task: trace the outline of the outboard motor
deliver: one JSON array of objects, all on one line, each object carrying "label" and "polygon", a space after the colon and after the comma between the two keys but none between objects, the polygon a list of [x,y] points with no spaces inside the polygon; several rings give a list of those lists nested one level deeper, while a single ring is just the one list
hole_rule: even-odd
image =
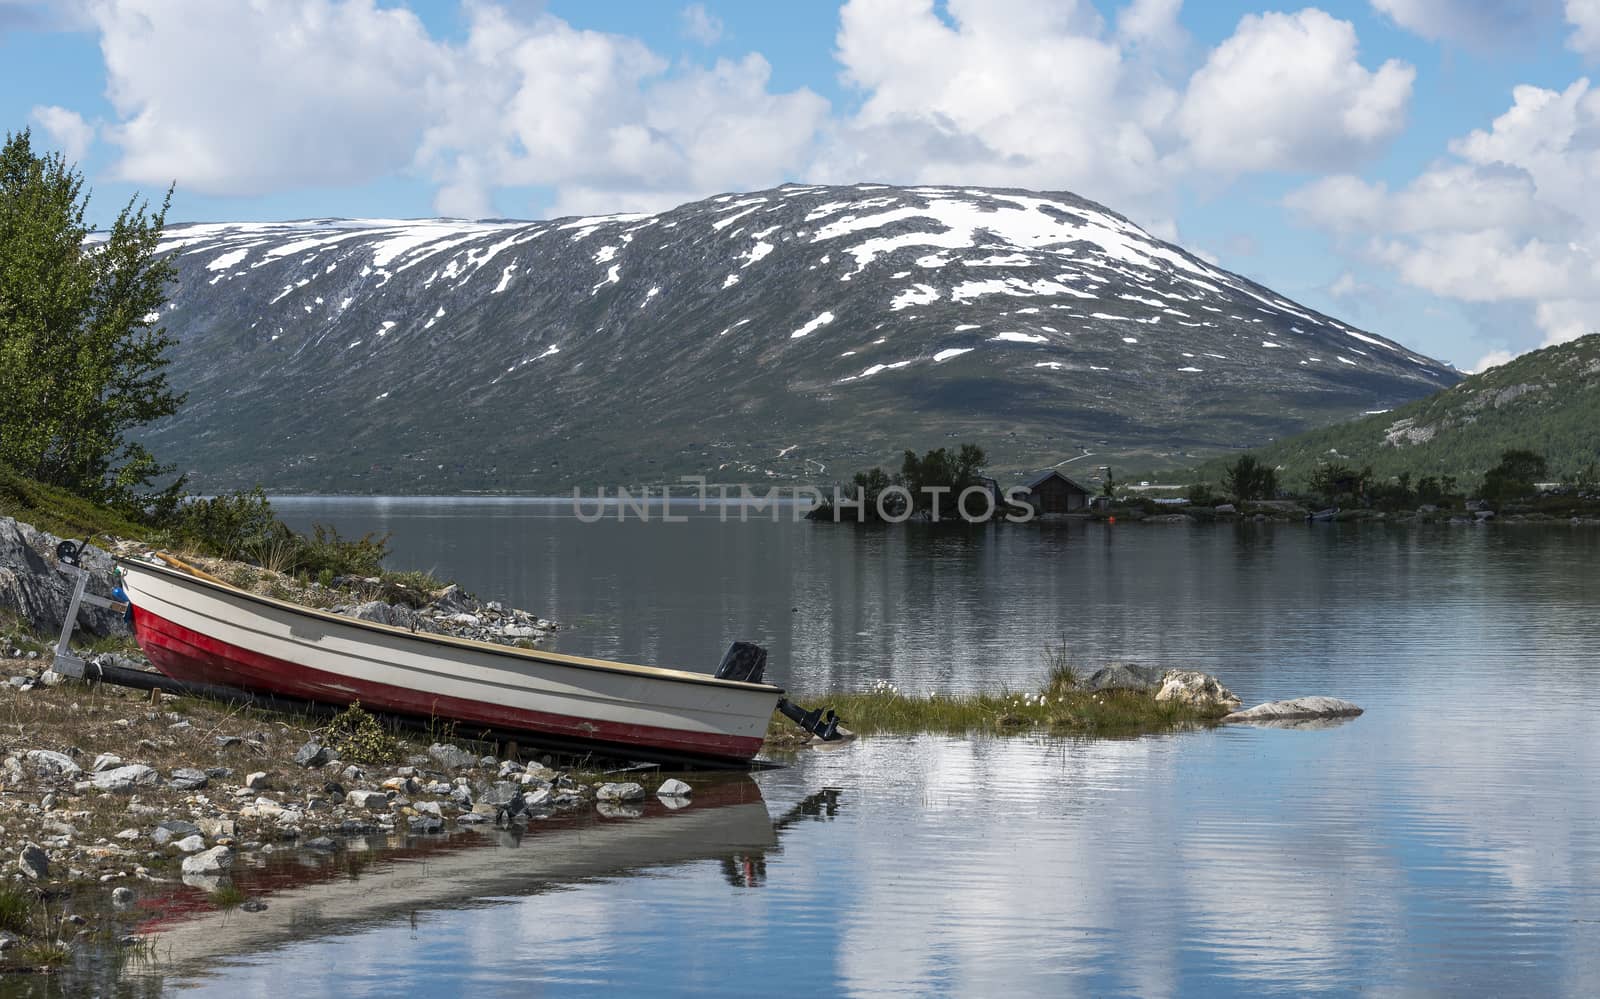
[{"label": "outboard motor", "polygon": [[717,679],[756,683],[761,683],[767,659],[767,650],[751,642],[735,641],[730,647],[714,675]]},{"label": "outboard motor", "polygon": [[[717,679],[756,683],[761,683],[767,659],[767,650],[750,642],[736,641],[730,647],[714,675]],[[784,698],[779,698],[776,709],[808,732],[824,741],[837,741],[845,736],[839,731],[839,719],[834,711],[821,709],[807,711]]]}]

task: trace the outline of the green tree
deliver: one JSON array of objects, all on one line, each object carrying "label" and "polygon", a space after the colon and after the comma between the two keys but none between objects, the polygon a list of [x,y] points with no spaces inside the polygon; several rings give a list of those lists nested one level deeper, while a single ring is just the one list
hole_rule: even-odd
[{"label": "green tree", "polygon": [[[133,506],[150,499],[140,494],[157,477],[168,473],[142,445],[127,439],[128,431],[175,412],[184,399],[167,385],[165,352],[174,341],[154,322],[175,273],[169,260],[156,255],[172,190],[156,212],[135,197],[123,208],[100,241],[90,243],[83,175],[60,154],[37,154],[26,131],[8,136],[0,155],[0,460],[22,474],[102,502]],[[162,496],[168,505],[182,483],[175,483]]]},{"label": "green tree", "polygon": [[1225,468],[1221,483],[1223,490],[1236,499],[1242,501],[1273,498],[1277,490],[1276,469],[1262,463],[1252,455],[1246,454]]},{"label": "green tree", "polygon": [[1510,449],[1502,452],[1500,463],[1486,473],[1481,492],[1483,497],[1493,502],[1503,502],[1530,496],[1535,492],[1535,483],[1547,474],[1546,458],[1536,452],[1524,449]]},{"label": "green tree", "polygon": [[[1373,476],[1372,468],[1368,465],[1358,472],[1349,466],[1338,463],[1328,463],[1318,467],[1310,476],[1310,486],[1313,492],[1330,503],[1343,498],[1360,498],[1366,495]],[[1403,491],[1409,492],[1409,476]]]},{"label": "green tree", "polygon": [[[872,520],[878,519],[880,497],[884,491],[894,484],[893,479],[881,468],[875,467],[869,470],[855,473],[852,480],[852,484],[862,498],[860,513],[861,519]],[[897,494],[891,494],[883,503],[883,514],[891,518],[899,516],[903,512],[905,505],[903,499]]]},{"label": "green tree", "polygon": [[958,503],[960,494],[968,487],[980,484],[981,470],[987,459],[983,450],[974,444],[963,444],[955,453],[943,448],[929,451],[919,458],[914,451],[906,450],[898,482],[912,493],[913,512],[941,520],[959,518]]}]

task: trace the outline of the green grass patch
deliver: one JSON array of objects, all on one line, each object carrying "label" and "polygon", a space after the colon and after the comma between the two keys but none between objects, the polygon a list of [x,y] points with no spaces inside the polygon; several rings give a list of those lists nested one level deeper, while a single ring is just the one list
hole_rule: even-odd
[{"label": "green grass patch", "polygon": [[[810,706],[825,706],[837,711],[845,728],[858,735],[887,734],[997,734],[1044,733],[1067,736],[1124,737],[1183,729],[1211,723],[1227,712],[1220,710],[1203,710],[1173,701],[1157,701],[1152,694],[1132,691],[1089,691],[1077,689],[1077,672],[1065,661],[1064,648],[1051,647],[1045,655],[1051,669],[1047,682],[1038,691],[1019,693],[1006,690],[973,694],[906,694],[882,680],[871,691],[838,693],[798,699]],[[797,727],[776,713],[768,729],[768,748],[791,748],[809,741]]]},{"label": "green grass patch", "polygon": [[74,538],[105,534],[123,538],[143,539],[151,533],[149,528],[139,524],[116,511],[84,499],[62,489],[42,484],[22,476],[6,466],[0,465],[0,513],[61,537]]}]

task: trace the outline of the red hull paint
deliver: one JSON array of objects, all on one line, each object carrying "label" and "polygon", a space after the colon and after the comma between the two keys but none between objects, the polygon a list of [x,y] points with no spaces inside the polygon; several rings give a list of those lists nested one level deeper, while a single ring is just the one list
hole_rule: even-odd
[{"label": "red hull paint", "polygon": [[256,653],[190,630],[159,616],[135,608],[135,637],[153,664],[166,676],[179,680],[223,685],[316,701],[343,703],[359,700],[363,706],[392,713],[457,719],[490,727],[710,757],[749,761],[759,750],[764,740],[604,721],[520,709],[350,678]]}]

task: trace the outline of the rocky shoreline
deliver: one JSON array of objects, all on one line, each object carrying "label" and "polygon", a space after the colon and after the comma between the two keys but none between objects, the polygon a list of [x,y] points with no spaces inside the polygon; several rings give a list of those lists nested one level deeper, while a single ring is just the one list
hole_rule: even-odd
[{"label": "rocky shoreline", "polygon": [[[0,659],[0,841],[4,850],[0,886],[42,898],[64,898],[91,884],[110,889],[112,907],[127,908],[145,893],[182,883],[213,893],[228,889],[231,871],[285,849],[336,852],[355,836],[434,836],[476,826],[518,826],[555,816],[592,812],[615,819],[637,815],[650,796],[676,807],[692,802],[692,786],[654,770],[626,772],[610,779],[573,761],[544,756],[526,762],[486,755],[481,747],[451,737],[409,739],[385,733],[357,735],[307,717],[245,710],[201,699],[165,697],[108,685],[44,680],[40,659]],[[0,930],[0,967],[25,951],[30,935]],[[384,761],[364,762],[376,749],[372,739],[387,743]],[[70,921],[59,927],[66,940],[75,932]],[[34,929],[48,937],[55,926]]]},{"label": "rocky shoreline", "polygon": [[[333,719],[250,709],[213,701],[68,680],[50,669],[53,645],[69,606],[71,580],[57,568],[57,536],[0,516],[0,969],[58,964],[86,931],[82,917],[41,924],[53,901],[79,897],[91,885],[118,910],[135,904],[142,894],[183,884],[228,896],[231,871],[289,847],[326,853],[364,836],[432,836],[484,825],[516,826],[552,816],[592,812],[619,817],[631,815],[652,794],[674,804],[689,803],[691,787],[656,773],[608,782],[586,762],[552,757],[502,760],[440,728],[424,739],[412,739],[355,710]],[[193,565],[251,593],[417,631],[533,649],[559,627],[553,621],[412,573],[313,581],[234,561],[186,555]],[[120,614],[87,606],[80,609],[74,647],[100,665],[149,670]],[[149,557],[149,546],[131,540],[83,551],[90,592],[109,597],[116,584],[112,556]],[[364,725],[338,727],[352,716]]]}]

